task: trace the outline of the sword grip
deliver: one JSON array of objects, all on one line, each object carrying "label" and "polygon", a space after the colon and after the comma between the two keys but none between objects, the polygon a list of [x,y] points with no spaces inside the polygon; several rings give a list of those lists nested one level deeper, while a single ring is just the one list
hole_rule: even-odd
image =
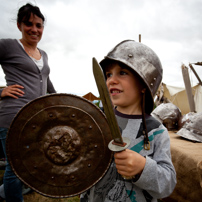
[{"label": "sword grip", "polygon": [[122,175],[123,179],[128,180],[133,179],[135,177],[133,176],[126,176]]}]

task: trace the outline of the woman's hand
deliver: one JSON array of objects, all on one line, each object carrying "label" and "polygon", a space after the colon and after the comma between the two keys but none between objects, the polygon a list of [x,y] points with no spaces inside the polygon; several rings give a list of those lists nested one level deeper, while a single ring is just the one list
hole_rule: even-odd
[{"label": "woman's hand", "polygon": [[19,89],[24,89],[24,87],[20,85],[16,84],[15,85],[11,85],[4,88],[1,94],[1,97],[5,97],[8,96],[13,98],[18,99],[18,96],[23,96],[24,94],[25,93],[21,90]]},{"label": "woman's hand", "polygon": [[139,174],[141,174],[144,168],[146,161],[146,159],[142,156],[136,152],[135,152],[131,150],[127,149],[121,152],[118,152],[114,154],[117,171],[117,172],[123,176],[131,177],[132,176]]}]

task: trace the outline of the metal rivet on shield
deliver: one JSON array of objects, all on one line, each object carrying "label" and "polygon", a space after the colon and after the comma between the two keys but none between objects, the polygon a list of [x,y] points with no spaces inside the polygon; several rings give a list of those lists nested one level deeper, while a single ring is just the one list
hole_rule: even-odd
[{"label": "metal rivet on shield", "polygon": [[89,129],[92,129],[92,126],[89,126]]},{"label": "metal rivet on shield", "polygon": [[153,83],[149,84],[152,86],[153,86]]},{"label": "metal rivet on shield", "polygon": [[53,116],[52,112],[50,115],[49,113],[49,117],[53,117]]},{"label": "metal rivet on shield", "polygon": [[88,164],[88,167],[91,167],[91,164]]},{"label": "metal rivet on shield", "polygon": [[134,56],[132,54],[128,54],[128,57],[131,58]]},{"label": "metal rivet on shield", "polygon": [[75,114],[72,114],[72,117],[75,117]]},{"label": "metal rivet on shield", "polygon": [[34,125],[31,127],[34,129],[37,127]]}]

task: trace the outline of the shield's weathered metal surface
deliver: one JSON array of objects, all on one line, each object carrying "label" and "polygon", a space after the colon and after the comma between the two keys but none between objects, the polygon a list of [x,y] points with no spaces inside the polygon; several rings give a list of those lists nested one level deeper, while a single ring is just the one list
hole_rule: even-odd
[{"label": "shield's weathered metal surface", "polygon": [[43,195],[56,198],[69,197],[80,194],[88,189],[101,179],[107,170],[111,162],[112,154],[108,148],[108,144],[112,138],[108,124],[105,116],[101,110],[93,104],[87,100],[78,96],[67,94],[53,94],[38,98],[24,106],[15,117],[10,127],[7,139],[7,152],[9,161],[15,173],[23,182],[34,190]]}]

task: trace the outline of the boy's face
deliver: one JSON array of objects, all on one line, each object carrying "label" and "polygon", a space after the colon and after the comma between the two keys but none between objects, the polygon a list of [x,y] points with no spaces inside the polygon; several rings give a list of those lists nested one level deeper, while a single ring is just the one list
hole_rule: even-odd
[{"label": "boy's face", "polygon": [[142,95],[141,91],[143,88],[138,78],[136,78],[132,71],[131,72],[128,68],[122,67],[117,63],[114,63],[110,65],[105,69],[107,81],[106,82],[110,95],[113,105],[117,106],[117,108],[120,112],[130,114],[140,114],[142,113],[141,108],[141,103]]}]

